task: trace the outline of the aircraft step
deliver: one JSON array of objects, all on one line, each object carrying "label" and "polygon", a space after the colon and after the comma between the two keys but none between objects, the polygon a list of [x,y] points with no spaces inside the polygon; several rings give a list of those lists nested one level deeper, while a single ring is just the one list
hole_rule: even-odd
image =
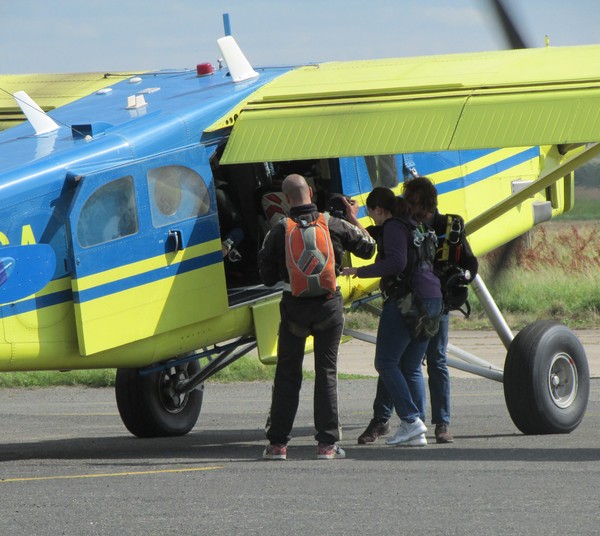
[{"label": "aircraft step", "polygon": [[267,287],[263,285],[255,285],[253,286],[249,286],[233,288],[228,288],[228,296],[229,306],[232,307],[237,306],[244,303],[253,302],[268,296],[274,295],[280,293],[282,289],[278,287]]}]

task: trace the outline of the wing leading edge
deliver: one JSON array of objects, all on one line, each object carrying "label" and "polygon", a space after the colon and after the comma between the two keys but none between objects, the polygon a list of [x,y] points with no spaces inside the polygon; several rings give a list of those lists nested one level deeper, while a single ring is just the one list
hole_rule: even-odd
[{"label": "wing leading edge", "polygon": [[236,118],[222,163],[235,163],[447,150],[582,143],[600,140],[600,45],[502,51],[483,53],[321,64],[294,70],[273,81],[251,96],[242,106],[215,123],[210,130],[232,125],[232,117]]}]

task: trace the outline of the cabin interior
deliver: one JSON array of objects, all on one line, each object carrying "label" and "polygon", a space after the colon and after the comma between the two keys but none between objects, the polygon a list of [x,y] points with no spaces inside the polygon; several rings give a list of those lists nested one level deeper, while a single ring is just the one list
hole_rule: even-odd
[{"label": "cabin interior", "polygon": [[253,164],[219,165],[219,157],[222,151],[217,150],[211,159],[211,166],[214,179],[222,242],[230,239],[233,244],[228,252],[224,247],[224,261],[230,306],[256,299],[280,290],[268,289],[262,285],[258,271],[258,252],[269,229],[285,216],[289,207],[281,190],[282,183],[287,175],[294,173],[304,176],[313,190],[314,201],[321,212],[330,209],[329,202],[333,194],[342,192],[339,159],[305,160]]}]

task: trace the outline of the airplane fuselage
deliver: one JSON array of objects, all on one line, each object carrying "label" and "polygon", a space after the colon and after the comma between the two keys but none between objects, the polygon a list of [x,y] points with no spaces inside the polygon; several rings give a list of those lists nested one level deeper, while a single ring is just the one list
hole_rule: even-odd
[{"label": "airplane fuselage", "polygon": [[[539,147],[321,159],[293,162],[220,167],[216,156],[227,141],[228,129],[210,133],[209,126],[262,86],[290,69],[261,69],[259,77],[235,85],[224,71],[201,77],[193,71],[165,71],[132,77],[54,111],[52,117],[61,127],[53,132],[36,136],[27,123],[0,133],[0,244],[13,247],[10,258],[16,267],[1,286],[11,298],[1,304],[0,370],[69,369],[115,367],[140,367],[257,330],[257,310],[266,306],[269,329],[276,330],[278,292],[251,290],[260,283],[253,272],[239,284],[231,281],[221,249],[222,233],[215,190],[223,184],[234,191],[255,251],[268,228],[258,197],[277,188],[278,175],[291,170],[312,177],[324,207],[328,193],[339,192],[358,198],[365,219],[364,199],[375,184],[396,188],[412,168],[433,178],[440,193],[440,210],[461,214],[468,220],[511,194],[512,189],[536,178],[547,151]],[[556,188],[557,198],[552,203],[547,193],[531,200],[529,210],[515,210],[471,239],[476,253],[483,254],[563,210],[562,190]],[[376,283],[339,278],[345,298],[354,299],[373,290]],[[52,247],[54,264],[34,248],[44,244]],[[38,272],[24,276],[20,269],[26,264],[38,264]]]}]

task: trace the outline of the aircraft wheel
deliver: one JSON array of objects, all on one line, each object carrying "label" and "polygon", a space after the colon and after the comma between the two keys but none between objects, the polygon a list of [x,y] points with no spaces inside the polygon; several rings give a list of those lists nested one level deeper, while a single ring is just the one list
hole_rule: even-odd
[{"label": "aircraft wheel", "polygon": [[126,427],[132,434],[140,438],[178,436],[187,434],[195,425],[201,409],[204,385],[202,384],[190,392],[176,395],[174,388],[178,382],[195,374],[201,368],[197,360],[188,363],[142,376],[137,369],[118,369],[116,376],[116,399],[119,412]]},{"label": "aircraft wheel", "polygon": [[529,325],[517,334],[509,347],[504,368],[504,394],[509,413],[517,428],[525,434],[569,433],[577,427],[583,418],[588,402],[590,382],[588,364],[584,349],[577,337],[564,325],[555,322],[539,320]]}]

